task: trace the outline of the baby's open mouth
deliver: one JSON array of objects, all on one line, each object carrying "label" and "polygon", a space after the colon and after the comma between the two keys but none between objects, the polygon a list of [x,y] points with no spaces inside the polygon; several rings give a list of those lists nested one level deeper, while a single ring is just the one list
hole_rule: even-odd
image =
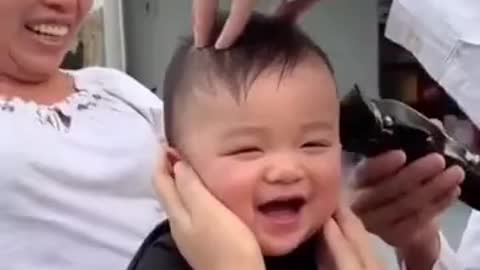
[{"label": "baby's open mouth", "polygon": [[290,217],[299,213],[302,208],[306,203],[306,199],[302,197],[298,196],[297,197],[283,198],[275,199],[259,205],[258,210],[264,215],[271,217],[279,218],[284,217]]}]

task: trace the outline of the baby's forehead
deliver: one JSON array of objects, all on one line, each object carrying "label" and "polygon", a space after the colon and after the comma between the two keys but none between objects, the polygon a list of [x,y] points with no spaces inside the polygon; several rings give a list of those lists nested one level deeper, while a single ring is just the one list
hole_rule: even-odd
[{"label": "baby's forehead", "polygon": [[[217,101],[220,99],[233,99],[239,103],[246,100],[252,91],[266,90],[278,90],[283,83],[299,73],[307,74],[302,77],[308,76],[315,77],[321,76],[330,79],[335,84],[334,75],[323,60],[317,56],[313,56],[300,61],[290,68],[280,65],[282,64],[273,65],[265,69],[242,74],[243,73],[225,76],[229,74],[217,74],[214,72],[209,72],[207,66],[205,72],[198,73],[190,77],[190,93],[186,93],[192,97]],[[309,81],[301,80],[294,80],[290,84],[291,91],[303,86],[308,86]],[[322,85],[317,85],[318,91],[329,91]]]},{"label": "baby's forehead", "polygon": [[214,119],[215,114],[233,115],[237,118],[242,119],[248,116],[250,118],[262,115],[269,115],[272,117],[284,115],[284,111],[289,111],[300,117],[306,116],[310,118],[309,114],[304,113],[307,109],[313,113],[320,114],[325,110],[318,111],[319,106],[323,106],[327,110],[331,107],[337,107],[339,103],[337,98],[336,89],[334,83],[320,85],[322,80],[306,80],[302,77],[298,77],[293,79],[288,79],[288,73],[285,78],[280,78],[278,73],[273,76],[259,77],[255,82],[242,88],[234,88],[222,82],[217,84],[199,85],[190,93],[188,98],[185,98],[183,104],[178,104],[178,108],[183,108],[190,111],[190,116],[203,121],[209,121]]}]

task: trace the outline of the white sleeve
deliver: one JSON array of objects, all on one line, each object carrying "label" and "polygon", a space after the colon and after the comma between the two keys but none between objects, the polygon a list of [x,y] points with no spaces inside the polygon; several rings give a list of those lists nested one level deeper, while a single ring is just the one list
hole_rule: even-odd
[{"label": "white sleeve", "polygon": [[119,99],[130,106],[149,122],[158,139],[159,143],[165,143],[163,111],[163,102],[150,90],[133,78],[121,71],[109,68],[97,67],[90,67],[74,72],[86,80],[101,86],[107,93]]},{"label": "white sleeve", "polygon": [[[409,51],[416,57],[433,79],[435,79],[458,104],[477,127],[480,127],[480,90],[480,38],[480,32],[478,27],[480,23],[480,1],[474,0],[439,1],[435,0],[394,0],[387,23],[386,36]],[[473,212],[464,234],[457,254],[454,253],[443,236],[440,256],[433,270],[480,270],[480,216],[479,212]]]},{"label": "white sleeve", "polygon": [[[476,211],[473,211],[469,220],[461,241],[458,251],[455,253],[449,245],[448,242],[442,234],[440,234],[441,240],[441,248],[440,255],[432,270],[480,270],[480,212]],[[404,263],[400,262],[402,270],[407,270]]]},{"label": "white sleeve", "polygon": [[450,246],[447,240],[441,232],[440,234],[441,244],[441,248],[439,257],[432,270],[463,270],[465,269],[460,259]]},{"label": "white sleeve", "polygon": [[394,0],[387,23],[385,36],[410,51],[419,61],[432,78],[436,80],[457,103],[475,124],[480,128],[480,91],[477,90],[480,86],[480,33],[479,29],[480,21],[480,0],[457,0],[453,1],[423,0]]},{"label": "white sleeve", "polygon": [[464,270],[480,270],[480,212],[473,210],[464,233],[457,253],[459,259],[463,264],[465,266]]},{"label": "white sleeve", "polygon": [[[439,258],[438,258],[433,267],[432,270],[466,270],[462,264],[460,259],[450,246],[447,240],[440,231],[440,242],[441,242]],[[404,261],[400,257],[399,259],[400,269],[403,270],[416,270],[414,269],[407,269]]]}]

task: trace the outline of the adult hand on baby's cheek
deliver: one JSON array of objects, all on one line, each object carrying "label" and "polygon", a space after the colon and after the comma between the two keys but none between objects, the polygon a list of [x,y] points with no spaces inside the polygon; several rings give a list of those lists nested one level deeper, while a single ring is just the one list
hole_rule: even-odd
[{"label": "adult hand on baby's cheek", "polygon": [[328,220],[324,226],[322,238],[323,243],[320,258],[321,266],[325,266],[327,269],[344,270],[379,270],[383,269],[380,262],[373,252],[370,243],[369,235],[362,223],[352,212],[348,207],[341,207],[333,217]]},{"label": "adult hand on baby's cheek", "polygon": [[193,269],[200,270],[250,269],[264,269],[264,264],[260,249],[251,231],[230,211],[207,190],[192,168],[180,160],[173,167],[173,178],[169,171],[168,158],[162,158],[155,180],[155,186],[161,200],[169,218],[172,235],[181,253]]}]

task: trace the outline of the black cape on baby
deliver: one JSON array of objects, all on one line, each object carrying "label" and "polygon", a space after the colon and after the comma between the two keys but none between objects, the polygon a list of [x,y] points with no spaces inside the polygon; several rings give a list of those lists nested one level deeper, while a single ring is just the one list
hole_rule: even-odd
[{"label": "black cape on baby", "polygon": [[[170,228],[168,222],[164,222],[156,227],[145,240],[130,264],[127,270],[193,270],[182,256],[176,247],[175,243],[170,233]],[[317,270],[316,253],[316,245],[314,240],[309,240],[295,250],[285,256],[277,257],[265,257],[266,270],[292,270],[296,269],[307,270]]]}]

